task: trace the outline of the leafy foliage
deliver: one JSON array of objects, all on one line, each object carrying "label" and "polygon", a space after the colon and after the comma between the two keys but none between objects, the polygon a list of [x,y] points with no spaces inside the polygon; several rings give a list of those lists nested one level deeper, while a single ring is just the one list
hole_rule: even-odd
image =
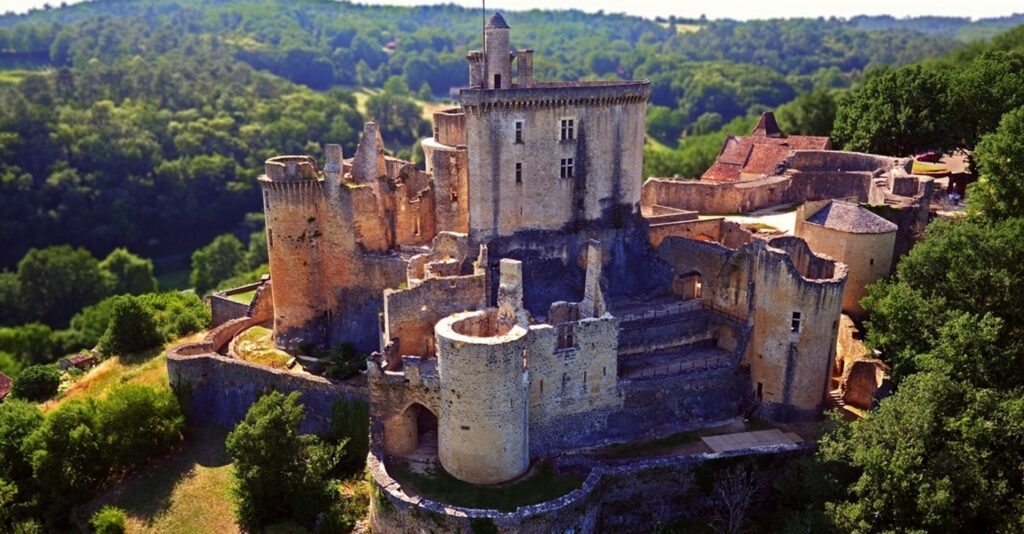
[{"label": "leafy foliage", "polygon": [[1024,136],[1024,106],[1005,114],[996,130],[982,138],[975,151],[974,157],[982,177],[981,181],[971,186],[968,198],[968,207],[975,213],[996,220],[1012,217],[1024,217],[1024,152],[1021,141]]},{"label": "leafy foliage", "polygon": [[216,287],[224,280],[231,278],[245,270],[245,261],[246,257],[243,245],[239,239],[231,234],[223,234],[214,239],[210,244],[196,251],[192,256],[192,269],[189,282],[196,288],[197,293],[203,294]]},{"label": "leafy foliage", "polygon": [[23,370],[14,381],[11,392],[16,397],[32,401],[39,402],[52,398],[58,391],[61,379],[60,373],[53,365],[35,365]]},{"label": "leafy foliage", "polygon": [[273,391],[254,403],[245,417],[228,436],[226,446],[234,461],[236,481],[234,490],[238,501],[238,517],[241,524],[248,529],[257,529],[281,519],[289,519],[304,524],[311,524],[316,514],[328,508],[336,495],[328,476],[338,462],[344,444],[338,446],[322,443],[316,436],[299,434],[298,429],[304,415],[299,392],[293,392],[287,396]]},{"label": "leafy foliage", "polygon": [[109,325],[99,344],[100,349],[105,355],[130,354],[157,346],[164,341],[158,330],[157,323],[152,310],[148,309],[138,298],[127,295],[116,297],[111,307],[111,313]]},{"label": "leafy foliage", "polygon": [[157,281],[153,273],[153,262],[135,255],[123,248],[116,248],[99,264],[100,268],[111,275],[112,285],[109,291],[111,295],[131,294],[135,295],[156,292],[157,288]]},{"label": "leafy foliage", "polygon": [[105,506],[97,511],[90,520],[90,524],[97,534],[122,534],[126,533],[127,514],[122,510],[118,508],[110,506]]}]

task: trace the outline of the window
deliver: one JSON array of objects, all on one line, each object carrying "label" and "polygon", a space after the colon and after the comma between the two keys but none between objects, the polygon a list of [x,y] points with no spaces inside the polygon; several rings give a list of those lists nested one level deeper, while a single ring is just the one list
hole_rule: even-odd
[{"label": "window", "polygon": [[522,183],[522,163],[518,162],[515,165],[515,183],[520,184]]},{"label": "window", "polygon": [[268,235],[267,239],[268,243],[268,248],[272,248],[273,246],[273,233],[272,229],[268,229]]},{"label": "window", "polygon": [[497,89],[501,89],[501,75],[499,74],[495,74],[494,77],[494,88]]},{"label": "window", "polygon": [[457,203],[458,201],[458,192],[456,188],[454,187],[450,187],[449,190],[450,202],[453,203]]},{"label": "window", "polygon": [[574,119],[561,119],[561,125],[560,138],[562,141],[571,140],[575,139]]},{"label": "window", "polygon": [[792,314],[791,325],[791,333],[799,333],[801,324],[801,312],[794,311]]},{"label": "window", "polygon": [[874,258],[871,258],[869,262],[870,265],[874,265]]},{"label": "window", "polygon": [[461,430],[470,430],[470,426],[460,425]]},{"label": "window", "polygon": [[560,165],[560,174],[561,178],[570,178],[574,177],[574,158],[562,158]]},{"label": "window", "polygon": [[523,142],[523,121],[515,121],[515,143],[522,144]]}]

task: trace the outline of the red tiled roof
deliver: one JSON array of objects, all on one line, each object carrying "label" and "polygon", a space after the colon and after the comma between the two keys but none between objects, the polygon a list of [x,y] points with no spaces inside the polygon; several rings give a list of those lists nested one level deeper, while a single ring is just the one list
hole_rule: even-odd
[{"label": "red tiled roof", "polygon": [[88,353],[83,352],[81,353],[67,357],[67,361],[73,365],[77,365],[86,362],[90,361],[95,361],[95,359],[92,355]]},{"label": "red tiled roof", "polygon": [[791,150],[826,150],[831,148],[830,139],[826,137],[812,136],[784,136],[778,127],[773,115],[767,111],[762,117],[750,136],[728,136],[715,162],[700,178],[705,181],[733,182],[749,179],[754,179],[772,175]]},{"label": "red tiled roof", "polygon": [[5,398],[11,392],[13,382],[11,378],[4,374],[0,372],[0,399]]}]

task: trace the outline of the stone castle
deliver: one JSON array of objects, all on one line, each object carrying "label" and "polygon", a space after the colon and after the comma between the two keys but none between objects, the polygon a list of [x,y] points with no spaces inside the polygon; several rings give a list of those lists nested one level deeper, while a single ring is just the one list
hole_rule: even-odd
[{"label": "stone castle", "polygon": [[[533,78],[533,50],[510,50],[510,27],[498,13],[485,26],[484,50],[468,53],[470,87],[462,89],[458,107],[434,113],[433,137],[422,141],[426,169],[388,155],[376,124],[368,123],[353,157],[345,159],[341,146],[327,144],[323,166],[310,156],[284,156],[268,159],[262,185],[271,273],[244,316],[224,324],[203,346],[183,347],[169,357],[172,382],[217,383],[222,390],[198,394],[208,404],[242,384],[222,377],[232,337],[251,325],[272,324],[275,345],[296,355],[347,343],[369,356],[365,390],[338,385],[370,399],[371,465],[393,457],[434,455],[442,468],[457,479],[474,484],[497,484],[522,476],[538,460],[584,448],[656,438],[741,415],[780,423],[817,419],[843,373],[844,357],[837,350],[842,311],[855,314],[864,285],[889,272],[903,242],[912,239],[930,183],[901,173],[905,163],[875,156],[832,152],[826,140],[806,150],[790,149],[767,114],[776,162],[767,176],[736,169],[735,178],[697,182],[643,181],[644,118],[651,85],[647,81],[538,83]],[[808,202],[798,210],[796,236],[768,231],[714,214],[739,213],[775,204]],[[860,206],[878,200],[891,207],[890,222]],[[745,141],[731,138],[719,159],[730,162]],[[204,358],[218,361],[215,371],[189,367]],[[239,419],[238,410],[226,407],[212,418]],[[316,376],[314,390],[331,391],[331,383]],[[843,297],[852,280],[854,297]]]}]

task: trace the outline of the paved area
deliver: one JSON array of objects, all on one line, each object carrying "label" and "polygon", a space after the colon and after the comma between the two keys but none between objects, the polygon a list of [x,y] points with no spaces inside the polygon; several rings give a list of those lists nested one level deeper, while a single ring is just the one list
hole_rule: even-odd
[{"label": "paved area", "polygon": [[782,205],[762,209],[747,214],[739,215],[730,215],[723,217],[727,220],[742,224],[757,224],[769,226],[790,235],[794,235],[796,220],[796,206],[792,205]]},{"label": "paved area", "polygon": [[797,434],[790,432],[785,433],[778,429],[765,430],[701,437],[703,442],[716,452],[725,452],[762,446],[779,445],[794,445],[804,442]]}]

